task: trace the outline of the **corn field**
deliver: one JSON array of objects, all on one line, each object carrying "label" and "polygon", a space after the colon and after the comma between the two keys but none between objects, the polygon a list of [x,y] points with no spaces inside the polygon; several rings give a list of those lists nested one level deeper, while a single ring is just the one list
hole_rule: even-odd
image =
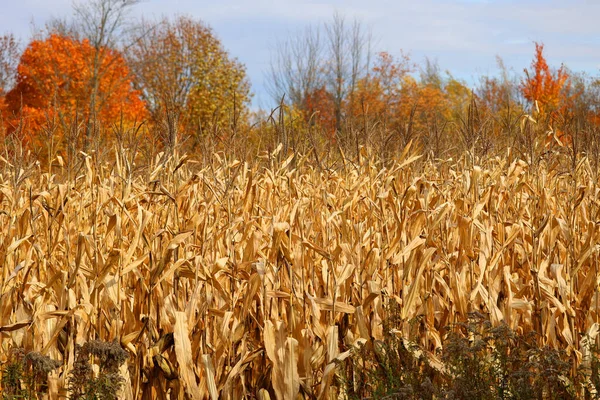
[{"label": "corn field", "polygon": [[504,323],[519,332],[539,331],[540,345],[566,349],[575,367],[585,362],[585,355],[598,332],[598,295],[599,211],[597,175],[585,157],[569,169],[550,159],[533,165],[510,155],[479,161],[467,156],[459,160],[428,162],[407,148],[393,164],[385,165],[372,161],[364,148],[361,163],[343,163],[335,170],[314,167],[304,155],[266,154],[252,165],[216,153],[208,165],[201,165],[186,156],[157,157],[147,171],[136,174],[126,156],[116,154],[116,163],[101,163],[86,154],[80,169],[48,172],[4,167],[0,180],[0,362],[4,362],[11,347],[32,348],[62,363],[49,379],[49,398],[68,397],[67,377],[75,361],[75,346],[90,340],[118,341],[130,356],[120,371],[125,383],[118,398],[262,399],[345,398],[337,366],[362,344],[382,338],[387,303],[394,299],[400,306],[403,325],[393,333],[422,347],[438,370],[445,367],[436,355],[450,326],[475,311],[488,315],[493,325]]}]

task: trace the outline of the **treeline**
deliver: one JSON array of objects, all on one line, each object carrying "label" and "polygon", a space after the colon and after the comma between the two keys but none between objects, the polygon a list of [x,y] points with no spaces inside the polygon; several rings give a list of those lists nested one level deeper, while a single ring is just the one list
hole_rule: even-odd
[{"label": "treeline", "polygon": [[[311,26],[303,33],[278,44],[270,74],[271,94],[280,96],[296,119],[295,132],[308,132],[308,137],[328,137],[326,147],[333,142],[340,145],[348,154],[356,154],[363,145],[385,157],[393,157],[410,142],[418,143],[425,154],[431,157],[445,159],[469,152],[476,157],[498,155],[511,148],[516,155],[535,163],[554,150],[566,153],[573,162],[582,154],[598,159],[599,148],[600,84],[598,77],[572,71],[563,65],[553,68],[546,63],[543,43],[532,43],[533,57],[530,67],[518,74],[507,68],[498,56],[499,76],[483,76],[472,86],[448,73],[443,72],[437,62],[427,59],[419,66],[406,53],[396,58],[386,52],[373,52],[371,33],[359,22],[350,23],[340,15],[335,15],[331,21],[320,26]],[[314,129],[322,135],[313,136]]]},{"label": "treeline", "polygon": [[341,156],[357,160],[364,146],[383,158],[393,157],[410,142],[416,143],[427,156],[444,159],[467,151],[478,157],[498,154],[510,147],[533,162],[554,148],[571,155],[573,160],[582,153],[597,159],[600,152],[598,137],[600,122],[600,84],[598,78],[571,71],[566,67],[551,68],[544,59],[543,45],[536,42],[532,65],[521,74],[512,73],[498,60],[499,76],[484,76],[472,87],[443,70],[429,59],[419,66],[405,54],[397,58],[388,53],[374,51],[371,32],[358,21],[350,22],[338,13],[326,24],[308,27],[304,32],[280,42],[273,53],[267,85],[277,107],[272,110],[251,111],[250,83],[243,64],[229,54],[210,27],[198,19],[184,17],[151,21],[130,19],[129,12],[138,0],[94,0],[75,4],[72,19],[53,19],[24,46],[10,33],[0,37],[0,125],[4,158],[26,153],[43,162],[73,162],[81,151],[99,154],[115,146],[148,155],[178,147],[204,155],[223,149],[239,157],[251,157],[282,142],[285,151],[315,151],[319,165]]}]

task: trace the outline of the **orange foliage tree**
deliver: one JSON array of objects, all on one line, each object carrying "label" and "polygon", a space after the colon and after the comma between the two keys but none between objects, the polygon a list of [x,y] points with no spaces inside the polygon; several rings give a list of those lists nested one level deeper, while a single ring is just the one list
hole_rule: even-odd
[{"label": "orange foliage tree", "polygon": [[34,146],[42,145],[44,128],[49,125],[62,126],[60,132],[65,135],[68,124],[77,121],[87,121],[93,111],[93,117],[100,127],[107,128],[117,121],[134,122],[146,117],[146,108],[137,91],[132,88],[128,68],[124,59],[118,51],[101,47],[103,54],[98,90],[101,96],[96,102],[95,110],[90,110],[90,98],[92,89],[91,76],[93,72],[90,67],[95,51],[87,39],[79,40],[51,33],[46,39],[32,41],[24,51],[17,69],[17,84],[6,96],[7,108],[13,120],[13,128],[20,124],[24,140]]},{"label": "orange foliage tree", "polygon": [[449,117],[447,96],[442,87],[431,84],[420,82],[411,76],[408,76],[404,78],[400,93],[401,99],[396,117],[400,121],[405,125],[409,123],[414,131],[423,131],[427,130],[427,125],[436,117]]},{"label": "orange foliage tree", "polygon": [[568,87],[569,75],[563,65],[554,74],[550,69],[543,54],[544,45],[536,42],[535,45],[535,55],[531,65],[531,71],[525,70],[525,78],[522,80],[520,88],[524,97],[532,104],[537,101],[539,109],[545,112],[551,112],[557,109],[561,104],[561,100],[563,100],[565,91],[564,89]]},{"label": "orange foliage tree", "polygon": [[570,82],[569,75],[565,67],[561,66],[554,74],[550,69],[543,54],[544,45],[536,42],[535,45],[535,54],[531,66],[531,71],[524,69],[525,77],[522,81],[520,87],[522,95],[532,104],[537,105],[532,112],[540,122],[545,119],[549,125],[549,130],[546,137],[545,143],[547,146],[554,142],[553,136],[559,139],[559,143],[566,144],[571,143],[570,135],[557,128],[555,133],[551,125],[553,121],[561,114],[565,112],[569,112],[568,108],[570,104],[569,94]]},{"label": "orange foliage tree", "polygon": [[319,88],[307,93],[304,102],[304,106],[302,109],[305,121],[309,121],[313,126],[317,126],[321,128],[330,140],[334,139],[336,128],[336,120],[333,96],[326,88],[325,85]]},{"label": "orange foliage tree", "polygon": [[348,113],[353,117],[363,120],[393,122],[390,118],[395,115],[399,106],[401,90],[402,84],[404,80],[413,69],[409,57],[403,54],[399,60],[386,52],[379,53],[374,65],[369,75],[359,81],[354,96],[355,101],[350,104],[351,108]]}]

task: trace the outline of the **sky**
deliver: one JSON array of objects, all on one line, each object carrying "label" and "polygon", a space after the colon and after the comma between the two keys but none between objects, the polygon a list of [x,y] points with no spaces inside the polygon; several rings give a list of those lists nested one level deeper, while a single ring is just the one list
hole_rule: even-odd
[{"label": "sky", "polygon": [[[600,76],[600,26],[597,22],[600,12],[600,0],[541,1],[537,0],[421,0],[417,1],[363,0],[308,0],[302,1],[280,0],[145,0],[131,11],[131,18],[159,19],[164,16],[187,15],[201,20],[212,28],[230,54],[246,65],[254,94],[253,107],[269,108],[274,104],[265,87],[272,53],[279,40],[297,34],[309,25],[315,25],[330,21],[336,11],[350,20],[357,19],[372,32],[375,52],[386,51],[393,55],[408,54],[415,63],[422,63],[426,56],[438,62],[441,69],[473,86],[481,76],[498,74],[497,56],[501,57],[508,68],[519,74],[532,62],[535,41],[545,43],[545,54],[550,66],[558,68],[563,63],[572,70],[586,72],[593,76]],[[72,12],[72,0],[0,0],[0,33],[12,32],[26,43],[36,26],[41,27],[51,17],[69,17]]]}]

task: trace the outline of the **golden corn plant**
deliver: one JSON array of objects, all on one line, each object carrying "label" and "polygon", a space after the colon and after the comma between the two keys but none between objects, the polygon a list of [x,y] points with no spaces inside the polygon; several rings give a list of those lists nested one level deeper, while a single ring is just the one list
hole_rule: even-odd
[{"label": "golden corn plant", "polygon": [[[67,396],[67,373],[75,362],[75,346],[91,340],[118,341],[131,357],[120,370],[125,382],[119,398],[278,398],[337,398],[346,392],[337,367],[357,346],[382,339],[388,301],[399,304],[402,323],[394,333],[407,342],[418,343],[436,369],[445,369],[436,355],[451,324],[465,320],[469,312],[481,312],[496,326],[503,322],[518,332],[539,331],[538,344],[566,350],[577,367],[590,346],[580,344],[581,335],[598,333],[598,192],[589,162],[583,157],[575,170],[565,174],[556,163],[541,162],[534,168],[511,155],[480,161],[470,158],[427,163],[408,148],[392,165],[376,164],[364,148],[361,165],[347,165],[332,171],[311,166],[309,156],[293,155],[278,164],[273,154],[266,154],[251,165],[216,153],[210,165],[198,166],[187,156],[159,154],[144,173],[131,174],[123,156],[114,164],[104,164],[85,154],[83,167],[70,180],[36,170],[27,174],[6,165],[0,180],[0,363],[11,348],[25,347],[62,362],[60,372],[49,375],[49,392]],[[414,319],[421,319],[420,329],[410,328]]]}]

